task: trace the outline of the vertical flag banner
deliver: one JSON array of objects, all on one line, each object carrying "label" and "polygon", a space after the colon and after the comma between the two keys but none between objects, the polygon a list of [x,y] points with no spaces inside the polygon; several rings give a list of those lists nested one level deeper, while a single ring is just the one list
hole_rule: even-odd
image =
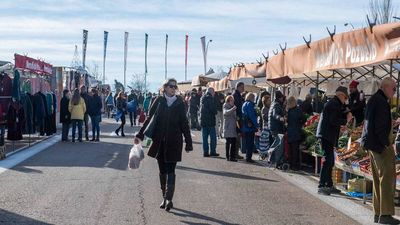
[{"label": "vertical flag banner", "polygon": [[187,81],[187,68],[188,52],[188,35],[186,35],[185,40],[185,81]]},{"label": "vertical flag banner", "polygon": [[166,34],[166,38],[165,53],[165,79],[167,79],[167,54],[168,40],[168,34]]},{"label": "vertical flag banner", "polygon": [[128,39],[129,33],[127,32],[125,32],[124,39],[124,90],[126,87],[126,75],[127,61],[128,45]]},{"label": "vertical flag banner", "polygon": [[147,53],[148,39],[148,35],[146,32],[145,37],[145,80],[144,89],[146,92],[147,78],[147,71],[148,73],[147,66]]},{"label": "vertical flag banner", "polygon": [[105,84],[105,69],[106,53],[107,46],[108,36],[108,32],[106,31],[104,31],[104,45],[103,60],[103,84]]},{"label": "vertical flag banner", "polygon": [[206,49],[205,36],[204,36],[199,39],[201,39],[202,49],[203,54],[204,66],[204,76],[206,73]]},{"label": "vertical flag banner", "polygon": [[83,39],[82,54],[83,54],[82,59],[82,66],[84,70],[85,68],[86,52],[87,46],[88,32],[87,30],[83,30]]}]

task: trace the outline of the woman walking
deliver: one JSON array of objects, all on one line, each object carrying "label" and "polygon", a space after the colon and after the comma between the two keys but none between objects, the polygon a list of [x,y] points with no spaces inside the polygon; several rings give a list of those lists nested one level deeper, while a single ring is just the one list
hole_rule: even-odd
[{"label": "woman walking", "polygon": [[72,130],[72,142],[75,142],[75,136],[76,126],[78,126],[78,141],[82,143],[82,127],[85,111],[86,113],[86,106],[84,100],[80,95],[79,89],[76,88],[74,91],[73,96],[70,102],[69,101],[69,105],[68,109],[71,114]]},{"label": "woman walking", "polygon": [[89,101],[90,108],[89,106],[90,110],[89,115],[91,120],[92,126],[92,133],[93,137],[92,137],[91,141],[99,141],[100,129],[101,116],[102,102],[100,97],[98,94],[98,90],[94,88],[90,91],[92,92],[92,97],[90,103]]},{"label": "woman walking", "polygon": [[71,114],[69,111],[69,103],[70,101],[69,90],[65,89],[64,91],[63,89],[63,96],[60,102],[60,123],[62,123],[62,136],[61,140],[66,142],[67,140],[68,142],[68,136],[71,120]]},{"label": "woman walking", "polygon": [[258,123],[257,122],[257,116],[255,108],[255,95],[251,92],[247,94],[245,98],[245,102],[242,107],[243,120],[243,124],[242,131],[244,134],[244,139],[243,137],[244,145],[243,143],[244,152],[246,152],[246,162],[253,163],[252,156],[254,147],[254,143],[255,133],[259,127]]},{"label": "woman walking", "polygon": [[287,130],[290,156],[289,157],[290,163],[290,167],[294,170],[300,170],[299,154],[300,154],[299,150],[299,146],[301,141],[301,137],[302,127],[305,121],[305,119],[302,110],[297,106],[297,102],[294,96],[290,96],[287,102],[288,113],[287,120],[288,125],[287,126]]},{"label": "woman walking", "polygon": [[182,150],[183,144],[182,135],[184,136],[186,145],[184,149],[188,152],[193,150],[192,141],[188,123],[185,113],[185,107],[182,98],[175,95],[177,87],[177,81],[174,79],[167,79],[163,85],[163,95],[157,98],[151,106],[148,117],[133,142],[137,144],[144,139],[144,132],[149,124],[152,117],[156,125],[152,136],[153,136],[152,143],[149,149],[148,154],[149,156],[157,159],[159,170],[159,177],[163,198],[160,208],[164,208],[168,212],[173,206],[172,199],[174,194],[175,186],[175,168],[178,162],[180,162],[182,158]]},{"label": "woman walking", "polygon": [[105,101],[107,108],[107,118],[110,118],[110,114],[114,107],[114,97],[112,96],[112,92],[110,92],[106,98]]},{"label": "woman walking", "polygon": [[123,91],[120,91],[116,100],[117,110],[117,115],[120,115],[121,124],[117,129],[115,132],[117,136],[119,136],[119,132],[121,129],[121,136],[124,137],[125,137],[124,130],[124,126],[126,122],[126,118],[125,115],[127,111],[127,106],[126,97]]},{"label": "woman walking", "polygon": [[225,149],[226,147],[226,159],[229,161],[237,161],[235,153],[236,153],[236,140],[237,136],[236,127],[236,108],[237,108],[234,103],[234,98],[232,95],[228,95],[223,106],[223,135],[226,140]]}]

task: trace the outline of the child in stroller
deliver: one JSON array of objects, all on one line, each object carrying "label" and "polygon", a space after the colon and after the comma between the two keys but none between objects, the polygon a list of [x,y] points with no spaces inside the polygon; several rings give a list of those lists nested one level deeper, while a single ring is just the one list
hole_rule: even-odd
[{"label": "child in stroller", "polygon": [[288,154],[287,153],[287,135],[281,134],[277,134],[271,145],[268,150],[268,161],[271,165],[275,164],[275,168],[284,170],[288,170],[290,167],[289,163],[287,161]]}]

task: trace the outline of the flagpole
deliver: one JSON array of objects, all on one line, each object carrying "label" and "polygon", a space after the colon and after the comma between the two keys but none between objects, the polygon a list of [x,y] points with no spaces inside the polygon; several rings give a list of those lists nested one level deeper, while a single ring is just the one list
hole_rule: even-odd
[{"label": "flagpole", "polygon": [[144,91],[146,91],[147,83],[147,51],[148,39],[148,35],[149,34],[145,33],[145,80],[144,87]]},{"label": "flagpole", "polygon": [[107,44],[108,36],[108,32],[106,31],[104,31],[104,46],[103,61],[103,84],[105,84],[105,68],[106,52]]},{"label": "flagpole", "polygon": [[186,35],[185,40],[185,81],[187,81],[187,61],[188,45],[188,35]]},{"label": "flagpole", "polygon": [[124,90],[126,90],[126,74],[127,60],[128,44],[128,39],[129,33],[127,32],[125,32],[124,41]]},{"label": "flagpole", "polygon": [[168,34],[166,34],[166,39],[165,54],[165,79],[167,79],[167,55],[168,41]]}]

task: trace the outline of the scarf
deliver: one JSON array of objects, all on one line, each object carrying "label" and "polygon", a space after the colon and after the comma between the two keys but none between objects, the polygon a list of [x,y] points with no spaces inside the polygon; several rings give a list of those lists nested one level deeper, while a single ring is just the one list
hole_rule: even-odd
[{"label": "scarf", "polygon": [[177,99],[176,95],[175,95],[171,97],[170,97],[165,94],[164,95],[165,99],[166,97],[167,102],[167,106],[170,107]]}]

